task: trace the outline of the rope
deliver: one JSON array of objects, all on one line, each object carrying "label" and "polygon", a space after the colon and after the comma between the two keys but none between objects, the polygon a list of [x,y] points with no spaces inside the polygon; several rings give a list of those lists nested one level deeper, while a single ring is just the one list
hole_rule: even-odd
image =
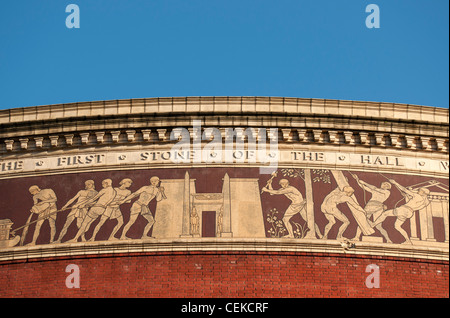
[{"label": "rope", "polygon": [[[68,208],[61,209],[48,214],[47,216],[38,218],[37,219],[22,226],[16,229],[11,231],[11,234],[14,235],[16,231],[29,226],[30,225],[40,221],[40,220],[44,220],[50,217],[50,216],[65,210],[72,209],[72,207],[66,207]],[[76,203],[80,205],[85,203],[91,199],[92,198],[89,198],[79,203]]]}]

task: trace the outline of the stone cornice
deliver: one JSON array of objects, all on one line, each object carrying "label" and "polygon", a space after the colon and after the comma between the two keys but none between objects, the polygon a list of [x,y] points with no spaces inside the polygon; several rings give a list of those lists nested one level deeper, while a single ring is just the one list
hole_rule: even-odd
[{"label": "stone cornice", "polygon": [[86,117],[117,115],[192,113],[201,113],[256,114],[282,113],[300,115],[316,114],[315,115],[354,117],[371,117],[395,121],[409,121],[443,123],[448,123],[448,109],[425,106],[393,103],[364,102],[356,101],[275,97],[169,97],[167,98],[156,98],[117,100],[86,102],[18,108],[0,111],[0,124],[80,117]]},{"label": "stone cornice", "polygon": [[102,147],[116,144],[155,143],[166,142],[173,127],[192,127],[192,119],[199,119],[203,127],[279,127],[279,137],[282,142],[291,143],[313,143],[335,145],[347,144],[366,147],[381,147],[448,154],[448,131],[449,114],[448,109],[403,104],[271,97],[174,97],[172,98],[158,98],[100,101],[18,108],[0,111],[0,154],[18,154],[22,152],[49,150],[74,147]]},{"label": "stone cornice", "polygon": [[7,250],[0,250],[0,262],[26,261],[34,259],[88,257],[116,254],[184,252],[182,253],[197,252],[256,252],[279,253],[325,253],[341,254],[349,256],[358,255],[416,259],[445,261],[449,260],[448,244],[442,243],[447,248],[415,245],[389,244],[382,244],[367,242],[356,242],[354,248],[344,249],[339,241],[333,240],[312,240],[304,239],[300,241],[293,239],[249,239],[215,238],[192,239],[177,238],[172,239],[130,240],[121,241],[85,242],[66,244],[15,247]]}]

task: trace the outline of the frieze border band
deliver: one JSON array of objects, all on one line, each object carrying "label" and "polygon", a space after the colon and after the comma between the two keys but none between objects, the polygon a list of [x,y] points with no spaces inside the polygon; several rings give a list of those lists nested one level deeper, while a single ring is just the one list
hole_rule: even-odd
[{"label": "frieze border band", "polygon": [[263,252],[271,253],[278,252],[332,253],[350,255],[364,255],[388,257],[409,258],[449,261],[449,251],[433,247],[417,246],[413,247],[405,245],[393,244],[389,246],[368,242],[356,242],[355,246],[332,240],[311,240],[305,239],[301,241],[290,239],[245,239],[223,238],[205,238],[201,240],[184,238],[172,239],[137,240],[69,243],[55,245],[23,246],[8,250],[0,250],[0,262],[6,262],[57,257],[94,256],[100,256],[105,254],[179,252],[219,252],[223,251]]}]

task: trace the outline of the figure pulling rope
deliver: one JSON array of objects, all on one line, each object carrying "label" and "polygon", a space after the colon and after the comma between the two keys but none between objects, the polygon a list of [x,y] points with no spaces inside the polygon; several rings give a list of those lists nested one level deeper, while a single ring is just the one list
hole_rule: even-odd
[{"label": "figure pulling rope", "polygon": [[[394,226],[397,231],[403,236],[405,240],[403,243],[412,244],[406,231],[402,227],[403,223],[408,219],[412,218],[415,211],[421,210],[430,204],[428,197],[430,190],[425,187],[422,187],[417,190],[409,189],[401,185],[394,180],[393,179],[389,179],[384,176],[391,184],[395,185],[400,192],[403,196],[403,198],[397,202],[393,209],[388,210],[383,212],[374,222],[368,221],[375,227],[382,223],[388,216],[395,216],[396,220]],[[392,243],[386,232],[385,237],[388,243]],[[406,203],[398,207],[397,206],[403,199]]]},{"label": "figure pulling rope", "polygon": [[[22,228],[24,228],[20,242],[20,245],[23,245],[30,224],[36,223],[36,225],[32,241],[29,245],[35,245],[35,244],[40,233],[40,229],[45,220],[49,220],[50,230],[50,243],[54,242],[54,238],[56,233],[56,225],[55,227],[57,209],[56,205],[57,199],[56,195],[52,189],[40,189],[38,186],[34,185],[29,188],[30,195],[33,195],[33,200],[34,204],[30,211],[31,213],[27,220],[26,224]],[[30,222],[34,214],[38,214],[38,218],[34,222]],[[14,235],[16,231],[20,229],[20,228],[12,231],[11,233]]]},{"label": "figure pulling rope", "polygon": [[[381,183],[380,187],[377,187],[366,182],[362,180],[355,174],[349,172],[351,176],[355,179],[358,185],[363,189],[364,193],[364,198],[365,206],[364,208],[368,221],[372,215],[374,220],[378,218],[387,208],[384,202],[388,199],[390,195],[391,183],[385,181]],[[354,236],[353,240],[359,240],[362,233],[361,228],[358,226],[355,237]],[[376,228],[381,232],[384,237],[388,237],[387,232],[383,229],[381,224],[378,224]],[[368,192],[372,195],[367,203],[365,192]]]},{"label": "figure pulling rope", "polygon": [[[11,231],[11,235],[16,235],[15,233],[20,230],[23,229],[20,241],[20,246],[24,243],[29,227],[33,224],[37,223],[31,244],[29,245],[35,245],[37,239],[39,235],[40,229],[44,221],[48,219],[51,230],[51,238],[50,243],[54,242],[56,228],[55,227],[56,215],[57,213],[71,209],[74,211],[78,209],[78,207],[88,201],[90,198],[76,196],[73,200],[70,201],[62,208],[58,210],[56,207],[57,198],[53,190],[49,189],[41,189],[35,185],[28,188],[33,197],[34,204],[30,211],[31,213],[24,225]],[[79,198],[78,203],[71,207],[67,207],[77,198]],[[36,214],[38,215],[37,219],[31,221],[32,217]],[[84,214],[79,216],[83,218]]]}]

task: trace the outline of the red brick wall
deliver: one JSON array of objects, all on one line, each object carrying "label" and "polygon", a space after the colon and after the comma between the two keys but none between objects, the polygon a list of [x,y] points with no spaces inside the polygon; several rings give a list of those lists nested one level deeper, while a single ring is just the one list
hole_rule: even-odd
[{"label": "red brick wall", "polygon": [[[316,253],[206,252],[188,253],[126,254],[69,258],[42,259],[0,263],[0,297],[186,297],[190,298],[201,297],[243,297],[247,298],[280,297],[449,297],[449,263],[442,261],[413,260],[405,258],[379,257]],[[66,277],[70,274],[64,271],[69,264],[77,264],[80,269],[80,289],[68,289],[65,284]],[[377,264],[380,269],[380,288],[367,288],[365,284],[366,278],[370,273],[366,273],[366,267],[370,264]]]}]

